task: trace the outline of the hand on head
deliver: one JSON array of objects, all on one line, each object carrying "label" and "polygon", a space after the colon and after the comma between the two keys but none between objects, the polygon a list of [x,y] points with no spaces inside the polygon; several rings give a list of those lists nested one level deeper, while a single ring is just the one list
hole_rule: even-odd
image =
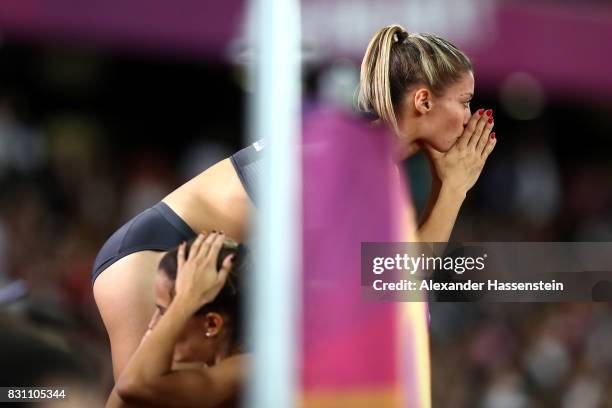
[{"label": "hand on head", "polygon": [[221,269],[217,271],[216,265],[218,256],[223,244],[225,237],[223,232],[207,234],[199,234],[186,255],[186,243],[182,243],[179,247],[177,257],[178,268],[175,288],[177,297],[186,298],[194,302],[196,307],[212,302],[224,286],[232,266],[233,254],[226,257],[222,263]]}]

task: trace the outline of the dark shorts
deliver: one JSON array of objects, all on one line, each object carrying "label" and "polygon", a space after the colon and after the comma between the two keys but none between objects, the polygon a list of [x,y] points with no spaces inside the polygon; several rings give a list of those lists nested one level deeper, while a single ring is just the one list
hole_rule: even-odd
[{"label": "dark shorts", "polygon": [[136,252],[148,250],[159,251],[167,251],[177,246],[183,241],[187,241],[195,237],[194,231],[168,206],[164,202],[159,203],[137,215],[116,231],[105,243],[95,259],[91,278],[93,283],[98,276],[107,268],[115,262],[128,255]]},{"label": "dark shorts", "polygon": [[264,145],[264,141],[258,141],[232,155],[230,159],[239,177],[244,188],[252,202],[256,205],[255,191],[257,180],[261,175],[263,162],[262,160]]}]

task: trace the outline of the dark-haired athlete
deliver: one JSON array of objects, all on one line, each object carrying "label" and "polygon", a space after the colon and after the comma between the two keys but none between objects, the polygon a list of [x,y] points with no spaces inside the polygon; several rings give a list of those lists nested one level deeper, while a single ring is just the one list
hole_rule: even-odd
[{"label": "dark-haired athlete", "polygon": [[237,406],[246,370],[242,331],[242,281],[246,271],[242,252],[229,245],[222,233],[206,235],[201,234],[191,243],[184,243],[165,254],[160,262],[155,285],[155,301],[157,309],[149,330],[124,369],[117,383],[116,390],[107,403],[107,408],[150,407],[224,407]]},{"label": "dark-haired athlete", "polygon": [[153,207],[136,216],[114,233],[103,246],[96,259],[92,274],[94,297],[110,339],[114,377],[117,379],[147,330],[148,324],[155,310],[154,303],[155,272],[164,253],[184,241],[188,241],[196,236],[195,231],[223,230],[230,237],[239,242],[244,240],[252,211],[252,184],[260,169],[262,144],[258,142],[240,151],[231,157],[216,164],[177,189]]}]

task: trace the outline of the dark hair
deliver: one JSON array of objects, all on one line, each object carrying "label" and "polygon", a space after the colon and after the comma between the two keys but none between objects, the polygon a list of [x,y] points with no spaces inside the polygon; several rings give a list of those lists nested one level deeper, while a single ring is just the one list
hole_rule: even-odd
[{"label": "dark hair", "polygon": [[[216,266],[217,271],[220,270],[224,259],[229,255],[234,254],[233,265],[227,279],[226,283],[213,302],[205,305],[196,312],[196,315],[204,315],[210,312],[216,312],[224,315],[225,319],[225,327],[229,332],[232,345],[237,346],[243,344],[243,322],[242,318],[243,314],[243,292],[242,283],[246,267],[247,252],[245,247],[231,240],[226,239],[220,252],[217,259]],[[173,284],[176,280],[178,266],[177,261],[178,247],[176,247],[166,253],[160,261],[159,268]],[[195,238],[187,242],[185,254],[187,257]],[[174,285],[170,294],[174,296],[175,292]]]}]

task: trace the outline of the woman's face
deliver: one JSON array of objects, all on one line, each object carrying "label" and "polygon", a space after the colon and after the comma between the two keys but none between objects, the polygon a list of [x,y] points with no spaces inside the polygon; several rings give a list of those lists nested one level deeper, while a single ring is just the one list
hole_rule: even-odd
[{"label": "woman's face", "polygon": [[[474,78],[472,73],[468,72],[462,76],[460,80],[448,87],[443,95],[436,96],[429,92],[429,100],[427,105],[420,105],[426,109],[418,113],[416,119],[419,123],[416,128],[417,132],[414,141],[421,140],[429,144],[435,149],[441,152],[447,152],[461,135],[471,116],[470,102],[474,93]],[[417,100],[405,109],[415,109],[416,104],[422,103]],[[416,92],[412,91],[411,95],[413,99]]]},{"label": "woman's face", "polygon": [[[220,332],[222,321],[220,315],[213,313],[209,313],[203,316],[197,315],[192,316],[187,322],[175,346],[174,353],[174,360],[176,363],[197,362],[203,362],[210,365],[215,363],[216,352],[219,348],[221,339]],[[157,274],[155,288],[155,297],[157,310],[156,315],[152,322],[152,327],[156,324],[160,317],[164,314],[171,303],[173,298],[172,294],[174,286],[174,282],[167,278],[166,273],[160,270]]]}]

